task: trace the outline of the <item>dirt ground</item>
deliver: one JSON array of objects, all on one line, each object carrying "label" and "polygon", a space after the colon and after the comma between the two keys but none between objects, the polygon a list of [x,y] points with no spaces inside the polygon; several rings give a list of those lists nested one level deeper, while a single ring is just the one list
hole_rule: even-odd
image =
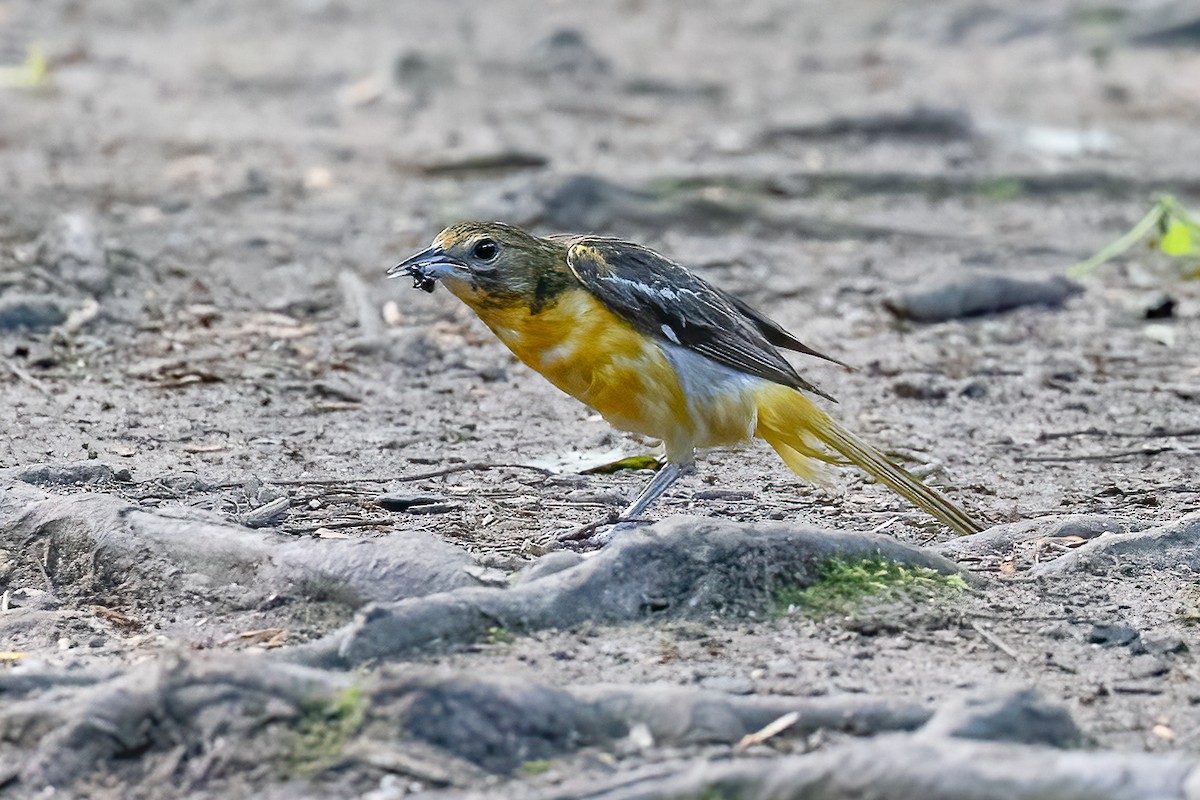
[{"label": "dirt ground", "polygon": [[[989,274],[1049,280],[1131,227],[1164,191],[1200,209],[1200,39],[1188,38],[1188,4],[844,2],[833,15],[819,3],[402,3],[64,2],[0,2],[0,59],[18,64],[30,42],[41,42],[50,64],[45,85],[0,90],[0,321],[16,307],[37,319],[0,329],[0,468],[99,463],[130,478],[45,489],[52,495],[98,490],[143,509],[200,508],[236,524],[261,505],[287,496],[291,505],[267,526],[290,536],[345,540],[429,532],[469,552],[497,583],[543,554],[557,534],[601,517],[633,496],[649,473],[578,474],[578,466],[648,452],[652,444],[621,433],[518,363],[452,296],[385,279],[383,272],[459,218],[505,219],[544,232],[588,229],[645,242],[758,306],[810,344],[858,368],[795,359],[800,372],[839,400],[833,413],[994,525],[1056,514],[1101,514],[1139,531],[1200,511],[1200,281],[1182,281],[1162,255],[1143,247],[1095,272],[1065,304],[927,324],[896,320],[883,303],[917,287]],[[1200,581],[1187,563],[1031,577],[1029,569],[1083,543],[1063,538],[964,563],[990,579],[954,607],[892,607],[867,623],[789,615],[548,630],[369,668],[512,676],[551,686],[659,682],[767,696],[879,695],[935,705],[982,690],[1029,688],[1068,711],[1094,747],[1193,755],[1200,746],[1200,672],[1195,657]],[[110,670],[189,652],[256,650],[317,639],[350,620],[355,609],[317,603],[245,609],[163,596],[89,595],[0,560],[0,591],[45,590],[60,599],[39,625],[0,625],[0,650],[29,653],[3,672]],[[653,512],[883,533],[918,546],[948,541],[951,534],[882,488],[846,471],[821,488],[800,483],[764,444],[708,452]],[[488,786],[518,798],[576,776],[717,756],[686,748],[607,760],[580,756]],[[308,790],[327,784],[393,796],[430,790],[430,782],[315,776]],[[436,497],[435,513],[388,513],[369,502],[383,490]],[[1095,626],[1127,626],[1141,639],[1116,645]],[[821,749],[814,737],[780,749]]]}]

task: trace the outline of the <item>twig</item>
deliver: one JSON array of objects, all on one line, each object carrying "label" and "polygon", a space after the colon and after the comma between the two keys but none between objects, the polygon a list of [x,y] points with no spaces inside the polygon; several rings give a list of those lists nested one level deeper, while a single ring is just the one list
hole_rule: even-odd
[{"label": "twig", "polygon": [[[264,479],[263,483],[280,486],[336,486],[346,484],[369,483],[412,482],[465,472],[486,471],[500,469],[523,469],[537,472],[543,475],[553,474],[550,470],[530,465],[501,463],[497,464],[474,462],[466,464],[423,473],[398,476],[387,476],[375,478],[303,479]],[[214,484],[213,488],[222,489],[239,487],[245,484],[245,480]]]},{"label": "twig", "polygon": [[557,540],[561,542],[572,542],[584,540],[590,537],[591,534],[603,527],[616,524],[620,519],[619,515],[615,512],[611,512],[603,518],[584,525],[564,533],[557,537]]},{"label": "twig", "polygon": [[394,517],[378,517],[356,520],[350,520],[332,521],[320,524],[283,529],[287,533],[311,533],[323,529],[338,529],[386,525],[394,522]]},{"label": "twig", "polygon": [[28,554],[42,576],[46,585],[46,590],[52,593],[55,591],[55,587],[48,573],[47,567],[49,562],[49,555],[51,546],[51,542],[48,540],[44,542],[42,559],[37,557],[31,553]]},{"label": "twig", "polygon": [[1070,267],[1067,273],[1070,278],[1077,278],[1087,274],[1100,265],[1123,253],[1148,234],[1164,217],[1169,207],[1160,199],[1151,209],[1133,228],[1089,258]]},{"label": "twig", "polygon": [[5,360],[4,364],[18,380],[27,384],[39,392],[46,396],[50,396],[51,392],[43,383],[35,378],[23,369],[14,364],[10,361]]},{"label": "twig", "polygon": [[1074,431],[1046,432],[1039,434],[1038,441],[1045,441],[1082,436],[1093,436],[1119,438],[1170,438],[1196,436],[1200,436],[1200,428],[1166,429],[1153,429],[1149,431],[1137,432],[1107,431],[1093,427]]},{"label": "twig", "polygon": [[1019,663],[1023,660],[1016,651],[994,634],[981,627],[977,621],[972,620],[970,624],[974,631],[995,648]]},{"label": "twig", "polygon": [[1176,451],[1176,448],[1168,447],[1157,447],[1102,453],[1075,455],[1027,456],[1019,456],[1018,460],[1026,462],[1036,462],[1053,463],[1060,462],[1105,461],[1137,456],[1152,456],[1168,452]]},{"label": "twig", "polygon": [[753,745],[764,742],[784,731],[796,723],[800,717],[799,712],[794,711],[783,715],[755,732],[742,737],[735,747],[735,751],[741,752]]}]

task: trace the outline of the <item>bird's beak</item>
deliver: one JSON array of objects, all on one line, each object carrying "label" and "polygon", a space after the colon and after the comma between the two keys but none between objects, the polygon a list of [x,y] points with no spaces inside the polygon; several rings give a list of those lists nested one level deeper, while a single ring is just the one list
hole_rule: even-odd
[{"label": "bird's beak", "polygon": [[435,246],[416,254],[387,270],[387,276],[394,277],[406,276],[413,278],[413,287],[430,293],[434,291],[437,279],[452,269],[465,267],[464,263],[448,255],[439,247]]}]

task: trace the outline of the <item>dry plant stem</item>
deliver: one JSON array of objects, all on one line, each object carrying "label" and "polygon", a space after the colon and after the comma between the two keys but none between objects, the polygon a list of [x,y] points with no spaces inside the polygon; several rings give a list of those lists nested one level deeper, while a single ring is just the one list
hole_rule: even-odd
[{"label": "dry plant stem", "polygon": [[[282,486],[337,486],[345,484],[369,483],[410,482],[440,477],[457,473],[487,471],[501,469],[520,469],[533,471],[547,476],[553,474],[550,470],[536,466],[520,464],[471,462],[467,464],[427,472],[408,475],[375,477],[324,479],[273,479],[263,480],[266,484]],[[214,488],[232,488],[244,485],[244,481],[217,483]]]}]

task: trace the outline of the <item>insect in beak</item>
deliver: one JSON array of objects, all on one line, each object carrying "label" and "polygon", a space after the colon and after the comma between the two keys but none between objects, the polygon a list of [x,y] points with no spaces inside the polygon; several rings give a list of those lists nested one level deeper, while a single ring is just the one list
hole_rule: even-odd
[{"label": "insect in beak", "polygon": [[437,278],[448,270],[465,266],[462,262],[449,256],[440,247],[433,247],[416,254],[387,270],[388,277],[412,277],[413,287],[432,294],[436,285]]}]

